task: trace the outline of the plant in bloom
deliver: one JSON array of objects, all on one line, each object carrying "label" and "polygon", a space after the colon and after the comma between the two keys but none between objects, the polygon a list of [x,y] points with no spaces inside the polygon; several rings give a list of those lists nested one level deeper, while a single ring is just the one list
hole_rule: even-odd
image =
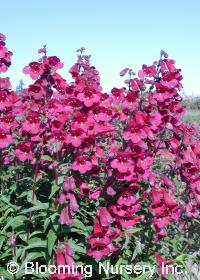
[{"label": "plant in bloom", "polygon": [[[83,279],[84,275],[79,272],[75,273],[57,270],[59,265],[66,265],[70,268],[75,264],[93,265],[93,277],[104,279],[106,275],[99,275],[96,269],[100,261],[108,261],[114,265],[119,263],[128,264],[148,263],[162,265],[181,263],[187,265],[187,259],[194,259],[193,252],[197,249],[198,224],[200,204],[200,138],[199,124],[186,124],[182,120],[185,110],[181,102],[182,77],[180,69],[176,68],[175,61],[169,58],[166,52],[162,51],[159,59],[151,65],[144,64],[137,75],[128,66],[120,72],[120,76],[125,78],[125,86],[121,88],[113,87],[109,93],[104,92],[101,86],[99,73],[95,67],[91,65],[90,56],[84,54],[84,48],[77,50],[77,60],[69,71],[72,77],[72,82],[68,82],[58,72],[64,65],[57,56],[48,56],[46,45],[38,51],[40,58],[28,64],[22,71],[33,79],[33,83],[26,88],[18,96],[12,89],[9,78],[0,78],[0,108],[1,200],[0,251],[4,253],[0,260],[2,268],[12,259],[22,264],[27,258],[45,265],[50,263],[56,265],[56,272],[47,275],[47,279]],[[8,51],[5,36],[0,33],[0,73],[4,73],[11,65],[12,52]],[[19,271],[15,279],[26,279]],[[161,275],[167,279],[168,275],[159,270],[157,276]],[[0,275],[6,277],[6,272],[0,269]]]}]

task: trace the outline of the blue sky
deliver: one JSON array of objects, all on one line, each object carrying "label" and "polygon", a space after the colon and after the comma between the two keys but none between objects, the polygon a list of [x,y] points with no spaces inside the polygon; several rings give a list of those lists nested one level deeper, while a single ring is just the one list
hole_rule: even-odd
[{"label": "blue sky", "polygon": [[160,50],[164,49],[173,58],[177,61],[177,66],[183,70],[183,84],[187,93],[200,94],[199,72],[200,56],[200,0],[170,0],[166,1],[156,0],[146,0],[140,1],[132,0],[103,0],[99,1],[91,0],[77,1],[57,0],[32,0],[6,1],[0,0],[0,32],[6,35],[9,49],[14,51],[13,64],[8,73],[15,87],[21,78],[27,83],[31,82],[22,72],[23,67],[39,57],[37,50],[44,44],[48,44],[49,55],[57,55],[65,64],[62,72],[69,82],[70,77],[67,71],[76,59],[76,49],[84,46],[88,54],[92,54],[92,62],[100,72],[103,88],[108,91],[114,86],[123,86],[123,78],[118,76],[119,71],[125,67],[130,67],[137,72],[143,63],[150,64],[159,57]]}]

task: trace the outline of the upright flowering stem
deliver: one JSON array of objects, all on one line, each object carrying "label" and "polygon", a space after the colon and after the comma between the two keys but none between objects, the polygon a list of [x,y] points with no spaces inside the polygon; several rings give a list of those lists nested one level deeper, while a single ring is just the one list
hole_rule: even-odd
[{"label": "upright flowering stem", "polygon": [[[19,175],[17,171],[16,174],[16,185],[18,185]],[[17,160],[15,158],[14,162],[15,170],[17,167]]]},{"label": "upright flowering stem", "polygon": [[55,177],[56,186],[55,199],[54,203],[55,209],[56,210],[58,206],[58,189],[59,191],[58,184],[58,171],[56,170],[54,171]]},{"label": "upright flowering stem", "polygon": [[59,175],[58,171],[57,167],[58,169],[58,153],[57,151],[56,157],[56,161],[57,163],[55,167],[54,172],[56,187],[55,195],[54,206],[55,210],[57,209],[58,205],[59,188],[58,183],[58,179]]},{"label": "upright flowering stem", "polygon": [[16,245],[16,239],[14,240],[13,249],[13,254],[15,258],[16,256],[16,250],[17,246]]},{"label": "upright flowering stem", "polygon": [[35,166],[34,177],[33,182],[32,197],[32,201],[36,200],[35,199],[36,189],[36,181],[38,173],[38,163],[36,163]]},{"label": "upright flowering stem", "polygon": [[[36,182],[38,171],[38,163],[35,164],[34,175],[33,180],[32,195],[32,201],[34,204],[36,189]],[[27,233],[26,240],[28,241],[30,237],[30,226],[32,219],[32,212],[30,212],[29,215],[29,224],[27,228]]]}]

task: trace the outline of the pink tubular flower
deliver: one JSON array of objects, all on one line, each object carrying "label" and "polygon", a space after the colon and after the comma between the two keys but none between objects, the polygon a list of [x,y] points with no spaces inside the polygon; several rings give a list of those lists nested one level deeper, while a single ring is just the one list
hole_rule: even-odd
[{"label": "pink tubular flower", "polygon": [[42,49],[41,47],[38,51],[38,53],[44,53],[46,56],[47,50],[46,45],[44,45]]},{"label": "pink tubular flower", "polygon": [[57,264],[60,265],[64,265],[65,263],[65,258],[63,252],[64,251],[60,248],[57,248],[56,251],[56,256]]},{"label": "pink tubular flower", "polygon": [[74,212],[76,212],[77,211],[79,207],[75,196],[73,193],[68,193],[66,196],[66,200],[67,198],[70,202],[69,207],[70,205],[70,209]]},{"label": "pink tubular flower", "polygon": [[158,241],[166,235],[163,230],[168,224],[173,221],[178,222],[182,213],[182,211],[175,200],[174,195],[172,192],[168,193],[162,188],[158,189],[154,187],[153,189],[152,187],[152,202],[150,206],[149,207],[149,211],[153,212],[155,215],[153,219],[152,218],[152,223],[154,224],[156,231],[156,238],[154,238]]},{"label": "pink tubular flower", "polygon": [[133,144],[138,143],[143,139],[147,137],[147,134],[144,128],[137,124],[137,123],[133,121],[131,122],[130,122],[128,127],[126,131],[124,133],[124,139],[128,141],[129,140],[131,140]]},{"label": "pink tubular flower", "polygon": [[165,202],[169,207],[173,207],[173,206],[177,205],[177,201],[176,203],[174,195],[171,191],[171,193],[167,193],[166,191],[163,191],[164,198]]},{"label": "pink tubular flower", "polygon": [[152,187],[152,195],[153,203],[156,204],[160,204],[162,202],[163,194],[162,190],[160,190],[154,187],[153,189]]},{"label": "pink tubular flower", "polygon": [[101,189],[97,189],[97,190],[89,194],[89,199],[93,200],[97,200],[100,196],[102,192],[102,190]]},{"label": "pink tubular flower", "polygon": [[76,157],[75,161],[72,164],[72,170],[77,171],[78,171],[82,174],[83,174],[91,170],[92,169],[92,165],[91,161],[90,161],[88,156],[84,155],[82,156],[80,156]]},{"label": "pink tubular flower", "polygon": [[0,33],[0,73],[3,73],[7,71],[9,66],[11,65],[11,57],[13,54],[13,53],[7,50],[6,43],[4,41],[6,40],[6,36]]},{"label": "pink tubular flower", "polygon": [[35,83],[35,84],[29,86],[28,89],[28,93],[30,96],[36,100],[40,100],[44,97],[45,93],[44,89],[38,84]]},{"label": "pink tubular flower", "polygon": [[88,255],[96,259],[101,259],[107,256],[112,253],[116,252],[119,248],[114,247],[114,246],[111,242],[110,244],[105,246],[101,246],[90,248],[87,250],[87,255]]},{"label": "pink tubular flower", "polygon": [[73,256],[74,254],[74,252],[67,242],[64,241],[63,243],[65,250],[65,252],[64,250],[65,254],[70,255],[68,256]]},{"label": "pink tubular flower", "polygon": [[114,218],[115,222],[118,226],[120,228],[123,230],[132,228],[135,224],[141,220],[141,216],[135,216],[136,212],[140,210],[141,206],[132,193],[131,190],[122,190],[117,200],[117,203],[113,203],[109,208],[110,212]]},{"label": "pink tubular flower", "polygon": [[39,116],[38,112],[29,112],[28,115],[27,115],[25,120],[22,125],[22,129],[23,131],[30,132],[32,134],[38,134],[40,130],[40,125],[41,125],[40,123]]},{"label": "pink tubular flower", "polygon": [[51,138],[49,139],[49,143],[55,143],[55,142],[59,143],[59,149],[63,149],[62,148],[65,142],[65,139],[66,135],[64,131],[58,130],[54,130],[52,134],[51,133]]},{"label": "pink tubular flower", "polygon": [[125,173],[132,170],[134,166],[134,164],[130,157],[130,154],[125,152],[120,152],[117,157],[113,161],[112,159],[111,166],[112,168],[116,169],[121,173]]},{"label": "pink tubular flower", "polygon": [[189,218],[198,218],[198,215],[196,207],[190,203],[189,202],[186,206],[186,216]]},{"label": "pink tubular flower", "polygon": [[132,217],[124,217],[119,220],[120,223],[123,229],[129,229],[133,228],[134,225],[142,219],[142,218],[138,216],[134,216]]},{"label": "pink tubular flower", "polygon": [[27,143],[23,144],[18,144],[17,147],[14,152],[15,156],[22,161],[31,160],[33,159],[33,154],[31,150],[31,146],[30,143]]},{"label": "pink tubular flower", "polygon": [[169,224],[171,220],[171,217],[169,216],[165,216],[167,217],[162,217],[156,218],[158,217],[153,218],[152,222],[158,230],[162,229],[163,228]]},{"label": "pink tubular flower", "polygon": [[98,103],[100,100],[100,98],[98,94],[86,89],[86,90],[78,94],[77,97],[79,100],[83,102],[86,107],[91,107],[94,103]]},{"label": "pink tubular flower", "polygon": [[79,128],[72,130],[66,137],[65,143],[66,142],[68,144],[72,144],[72,146],[77,147],[79,147],[82,143],[82,142],[85,137],[86,136],[84,132],[81,128]]},{"label": "pink tubular flower", "polygon": [[32,62],[28,65],[30,66],[23,67],[25,68],[23,70],[24,74],[29,74],[32,79],[35,80],[42,74],[44,70],[42,64],[41,64],[38,62]]},{"label": "pink tubular flower", "polygon": [[124,206],[122,205],[129,206],[130,206],[136,203],[137,200],[136,199],[129,191],[125,191],[118,199],[117,201],[118,205]]},{"label": "pink tubular flower", "polygon": [[78,63],[75,63],[70,69],[69,71],[72,75],[73,78],[77,77],[79,73],[79,67]]},{"label": "pink tubular flower", "polygon": [[3,164],[8,165],[6,164],[10,164],[14,161],[13,160],[9,155],[7,151],[3,151],[2,154]]},{"label": "pink tubular flower", "polygon": [[12,105],[11,101],[9,99],[7,92],[5,90],[1,90],[0,93],[0,111],[5,109],[7,107],[11,107]]},{"label": "pink tubular flower", "polygon": [[172,272],[172,267],[169,268],[167,272],[166,267],[166,265],[168,265],[171,263],[167,261],[156,252],[155,251],[154,255],[158,263],[160,269],[159,270],[159,274],[165,276]]},{"label": "pink tubular flower", "polygon": [[113,251],[109,250],[108,246],[104,247],[106,246],[97,246],[99,247],[89,248],[87,251],[87,255],[92,257],[96,259],[102,259],[102,258],[107,256],[108,255]]},{"label": "pink tubular flower", "polygon": [[134,92],[128,92],[123,102],[123,108],[130,109],[134,109],[138,108],[138,94]]},{"label": "pink tubular flower", "polygon": [[62,205],[66,203],[67,197],[66,199],[66,194],[62,193],[61,193],[59,197],[59,204]]},{"label": "pink tubular flower", "polygon": [[8,69],[9,66],[10,68],[11,62],[11,57],[13,54],[13,53],[9,51],[7,52],[6,52],[3,59],[0,58],[0,73],[5,73]]},{"label": "pink tubular flower", "polygon": [[148,66],[144,64],[142,67],[142,68],[143,69],[138,72],[138,76],[142,79],[145,77],[156,77],[157,73],[156,69],[154,65],[150,66]]},{"label": "pink tubular flower", "polygon": [[106,190],[108,195],[111,196],[115,196],[116,192],[111,186],[108,186],[107,190]]},{"label": "pink tubular flower", "polygon": [[18,123],[15,119],[15,117],[11,114],[7,114],[3,117],[2,118],[1,120],[0,118],[0,124],[1,128],[7,131],[11,130],[12,131],[17,128],[18,124]]},{"label": "pink tubular flower", "polygon": [[107,236],[103,234],[99,235],[101,234],[96,234],[96,236],[94,235],[88,236],[87,240],[88,242],[88,244],[89,242],[91,246],[102,247],[106,246],[106,245],[110,244],[110,238]]},{"label": "pink tubular flower", "polygon": [[84,132],[88,132],[87,131],[89,127],[92,123],[90,122],[89,121],[86,114],[83,114],[79,112],[78,111],[74,117],[72,124],[73,129],[80,129],[84,131]]},{"label": "pink tubular flower", "polygon": [[75,181],[73,177],[65,177],[63,185],[63,190],[67,192],[72,191],[74,191],[76,188]]},{"label": "pink tubular flower", "polygon": [[110,225],[113,221],[113,219],[111,215],[108,210],[104,207],[99,207],[97,211],[97,215],[99,218],[102,226],[106,226],[105,227]]},{"label": "pink tubular flower", "polygon": [[6,40],[6,36],[4,34],[0,33],[0,41],[5,41]]},{"label": "pink tubular flower", "polygon": [[112,243],[112,241],[116,239],[118,236],[118,234],[111,229],[106,227],[102,227],[97,218],[94,222],[94,232],[93,234],[88,236],[87,240],[88,242],[91,246],[92,247],[87,250],[87,255],[94,257],[96,259],[101,259],[107,256],[111,253],[116,252],[119,248],[120,247],[115,247]]},{"label": "pink tubular flower", "polygon": [[54,71],[58,71],[56,70],[63,68],[63,63],[61,63],[59,58],[56,56],[52,56],[47,58],[48,64]]},{"label": "pink tubular flower", "polygon": [[124,68],[124,69],[120,71],[119,75],[122,76],[126,75],[129,70],[129,68]]},{"label": "pink tubular flower", "polygon": [[73,219],[72,219],[70,206],[66,206],[66,207],[62,209],[61,214],[59,219],[59,223],[62,225],[66,224],[67,225],[72,225],[73,223]]},{"label": "pink tubular flower", "polygon": [[76,268],[76,265],[72,257],[73,257],[74,253],[69,245],[65,242],[63,242],[62,245],[64,245],[64,248],[57,248],[56,251],[56,260],[57,264],[59,267],[56,272],[50,274],[50,279],[53,280],[80,280],[82,279],[82,275],[77,271],[73,268]]},{"label": "pink tubular flower", "polygon": [[4,148],[8,146],[13,142],[13,137],[9,134],[5,132],[7,131],[3,131],[1,128],[0,131],[0,149]]},{"label": "pink tubular flower", "polygon": [[0,78],[0,91],[1,89],[10,90],[11,89],[11,85],[10,80],[7,76],[6,78]]},{"label": "pink tubular flower", "polygon": [[110,121],[112,117],[112,111],[104,107],[100,106],[96,106],[93,110],[91,114],[90,119],[94,121],[94,118],[96,122],[106,122],[106,123]]}]

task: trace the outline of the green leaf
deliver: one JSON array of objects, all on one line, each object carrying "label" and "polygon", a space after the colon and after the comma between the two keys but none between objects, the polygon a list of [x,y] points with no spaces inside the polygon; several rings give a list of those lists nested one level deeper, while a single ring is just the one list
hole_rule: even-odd
[{"label": "green leaf", "polygon": [[65,175],[62,175],[58,177],[58,184],[61,185],[62,185],[64,181]]},{"label": "green leaf", "polygon": [[46,231],[50,223],[50,218],[48,218],[50,217],[46,218],[45,223],[44,221],[43,232],[45,232]]},{"label": "green leaf", "polygon": [[26,250],[37,248],[46,248],[47,246],[47,241],[42,240],[38,239],[40,241],[35,242],[35,241],[30,239],[29,242],[30,244],[31,242],[31,244],[25,247],[24,248],[22,252],[24,253]]},{"label": "green leaf", "polygon": [[140,241],[139,240],[135,240],[135,246],[132,256],[131,261],[133,261],[136,257],[142,253],[143,246],[142,245]]},{"label": "green leaf", "polygon": [[57,237],[56,233],[52,230],[50,230],[47,237],[48,251],[50,257],[52,254],[53,248],[55,244]]},{"label": "green leaf", "polygon": [[166,276],[164,277],[168,280],[175,280],[174,275],[171,273],[170,273]]},{"label": "green leaf", "polygon": [[11,225],[13,229],[14,229],[19,226],[23,224],[24,222],[28,220],[28,218],[27,217],[23,215],[18,215],[20,216],[12,217],[3,229],[2,232],[3,232],[8,228],[9,228]]},{"label": "green leaf", "polygon": [[13,280],[14,279],[13,276],[14,275],[12,275],[5,270],[4,268],[0,267],[0,276],[2,276],[6,278],[6,279]]},{"label": "green leaf", "polygon": [[0,223],[5,219],[6,219],[9,214],[9,213],[14,211],[13,208],[9,207],[5,212],[3,215],[0,219]]},{"label": "green leaf", "polygon": [[75,218],[74,221],[73,227],[83,230],[83,231],[87,231],[87,229],[85,225],[78,219]]},{"label": "green leaf", "polygon": [[131,229],[126,230],[127,235],[128,233],[132,233],[133,234],[142,230],[142,228],[140,227],[136,227]]},{"label": "green leaf", "polygon": [[41,160],[51,161],[50,162],[54,160],[49,156],[47,155],[42,155],[41,158]]},{"label": "green leaf", "polygon": [[129,244],[130,240],[129,236],[125,233],[126,239],[125,237],[125,242],[122,247],[122,251],[124,249],[127,249],[127,245]]},{"label": "green leaf", "polygon": [[16,205],[11,204],[8,198],[9,197],[3,196],[1,196],[1,201],[5,203],[14,209],[16,210],[20,207],[14,206]]},{"label": "green leaf", "polygon": [[78,233],[80,235],[84,235],[86,238],[88,235],[88,233],[83,231],[83,230],[75,228],[71,228],[70,232]]},{"label": "green leaf", "polygon": [[29,208],[22,211],[21,210],[21,214],[23,214],[36,211],[43,210],[47,210],[49,206],[49,203],[41,203],[39,204]]},{"label": "green leaf", "polygon": [[24,181],[26,180],[34,182],[32,181],[34,181],[32,177],[24,177],[18,180],[19,182]]},{"label": "green leaf", "polygon": [[1,249],[1,248],[5,240],[7,239],[6,236],[2,235],[0,235],[0,251]]},{"label": "green leaf", "polygon": [[194,275],[191,269],[186,262],[182,262],[183,265],[186,271],[187,278],[189,274],[190,279],[189,277],[189,279],[194,280],[192,279],[196,280],[194,279]]},{"label": "green leaf", "polygon": [[71,239],[67,241],[69,245],[74,251],[78,253],[85,254],[86,253],[86,249],[85,246],[83,247],[78,244],[75,244],[73,240]]},{"label": "green leaf", "polygon": [[28,194],[30,191],[32,195],[32,190],[25,190],[25,191],[21,193],[18,197],[18,198],[22,198],[28,195]]},{"label": "green leaf", "polygon": [[148,280],[153,278],[150,278],[150,273],[149,272],[142,274],[137,277],[131,277],[130,275],[128,276],[124,270],[124,274],[122,279],[129,280]]},{"label": "green leaf", "polygon": [[150,275],[148,271],[147,273],[141,275],[135,278],[133,278],[131,279],[138,280],[149,280],[150,279]]},{"label": "green leaf", "polygon": [[22,241],[26,242],[27,238],[27,232],[25,231],[19,231],[21,232],[17,232],[16,236],[20,236],[19,237]]},{"label": "green leaf", "polygon": [[9,259],[12,259],[13,253],[12,248],[7,249],[5,252],[3,252],[1,250],[0,259],[8,258],[9,256]]},{"label": "green leaf", "polygon": [[182,262],[189,259],[193,257],[194,256],[191,256],[187,254],[182,254],[178,256],[177,256],[175,260],[178,262]]},{"label": "green leaf", "polygon": [[26,257],[23,261],[20,267],[20,270],[24,270],[25,264],[26,262],[30,262],[37,259],[44,258],[45,260],[45,252],[41,251],[37,251],[35,252],[29,252]]},{"label": "green leaf", "polygon": [[37,235],[42,235],[44,233],[41,231],[35,231],[30,234],[30,238],[31,238]]},{"label": "green leaf", "polygon": [[51,192],[49,196],[49,200],[50,199],[53,197],[57,190],[57,186],[55,181],[53,181],[51,188]]}]

